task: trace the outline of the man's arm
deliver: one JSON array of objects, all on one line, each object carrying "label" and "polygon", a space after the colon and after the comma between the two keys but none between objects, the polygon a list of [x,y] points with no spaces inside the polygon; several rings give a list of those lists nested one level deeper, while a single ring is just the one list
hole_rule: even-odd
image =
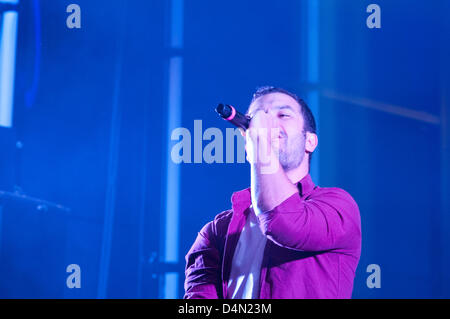
[{"label": "man's arm", "polygon": [[281,246],[297,250],[308,251],[319,251],[335,249],[350,250],[359,249],[361,238],[360,216],[358,206],[351,196],[343,190],[338,188],[325,189],[320,193],[311,197],[308,200],[302,199],[298,193],[294,194],[272,210],[262,213],[258,216],[260,227],[264,234],[275,243]]},{"label": "man's arm", "polygon": [[[323,189],[320,194],[313,196],[307,200],[300,197],[296,184],[292,182],[282,168],[277,155],[272,144],[275,140],[269,131],[277,128],[273,118],[260,110],[254,116],[246,133],[247,150],[250,155],[251,172],[252,204],[260,223],[260,228],[269,239],[281,246],[293,249],[309,251],[318,251],[342,248],[357,247],[361,238],[359,207],[348,193],[338,188]],[[300,176],[308,173],[305,159],[298,170],[304,171]],[[270,163],[269,171],[264,163]],[[267,130],[258,130],[258,128],[267,128]],[[268,149],[267,153],[259,151]],[[297,181],[296,177],[291,177]]]},{"label": "man's arm", "polygon": [[185,283],[185,292],[184,299],[219,299],[221,289],[221,257],[216,245],[215,236],[213,229],[214,223],[210,222],[201,229],[193,245],[186,256]]},{"label": "man's arm", "polygon": [[282,168],[275,150],[273,143],[278,142],[277,137],[280,131],[276,126],[273,118],[269,115],[262,111],[257,111],[250,122],[249,129],[245,132],[247,157],[251,166],[251,195],[253,208],[255,211],[256,215],[271,210],[298,191],[297,187],[290,180]]}]

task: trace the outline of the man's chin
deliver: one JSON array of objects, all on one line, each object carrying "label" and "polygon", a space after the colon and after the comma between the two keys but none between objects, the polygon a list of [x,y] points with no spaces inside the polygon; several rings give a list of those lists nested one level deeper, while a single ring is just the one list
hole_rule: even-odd
[{"label": "man's chin", "polygon": [[301,164],[302,161],[297,161],[289,160],[285,155],[281,153],[278,158],[281,166],[285,172],[298,168]]}]

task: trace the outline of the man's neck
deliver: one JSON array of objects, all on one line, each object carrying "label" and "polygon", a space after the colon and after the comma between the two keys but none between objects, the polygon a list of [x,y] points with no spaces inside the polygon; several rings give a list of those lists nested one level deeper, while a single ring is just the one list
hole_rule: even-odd
[{"label": "man's neck", "polygon": [[286,175],[291,182],[292,184],[296,184],[302,179],[309,173],[309,162],[307,158],[305,157],[301,164],[301,165],[294,169],[285,172]]}]

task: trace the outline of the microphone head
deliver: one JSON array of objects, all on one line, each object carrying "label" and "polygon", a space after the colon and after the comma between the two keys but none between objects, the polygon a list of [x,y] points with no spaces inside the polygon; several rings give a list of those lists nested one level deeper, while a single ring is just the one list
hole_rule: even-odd
[{"label": "microphone head", "polygon": [[240,113],[232,106],[227,104],[223,104],[221,103],[216,107],[216,111],[224,120],[228,121],[234,125],[241,128],[245,130],[249,128],[250,118],[246,115],[244,115]]},{"label": "microphone head", "polygon": [[228,105],[220,103],[216,108],[216,112],[223,118],[226,119],[230,117],[232,115],[233,111],[232,107]]}]

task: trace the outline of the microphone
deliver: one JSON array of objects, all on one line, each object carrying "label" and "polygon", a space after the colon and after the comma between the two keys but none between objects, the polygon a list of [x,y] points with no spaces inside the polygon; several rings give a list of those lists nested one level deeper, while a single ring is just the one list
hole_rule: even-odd
[{"label": "microphone", "polygon": [[249,126],[250,121],[250,117],[247,116],[243,114],[236,110],[233,106],[226,104],[219,104],[216,108],[216,112],[224,119],[228,121],[234,125],[245,130],[247,130]]}]

